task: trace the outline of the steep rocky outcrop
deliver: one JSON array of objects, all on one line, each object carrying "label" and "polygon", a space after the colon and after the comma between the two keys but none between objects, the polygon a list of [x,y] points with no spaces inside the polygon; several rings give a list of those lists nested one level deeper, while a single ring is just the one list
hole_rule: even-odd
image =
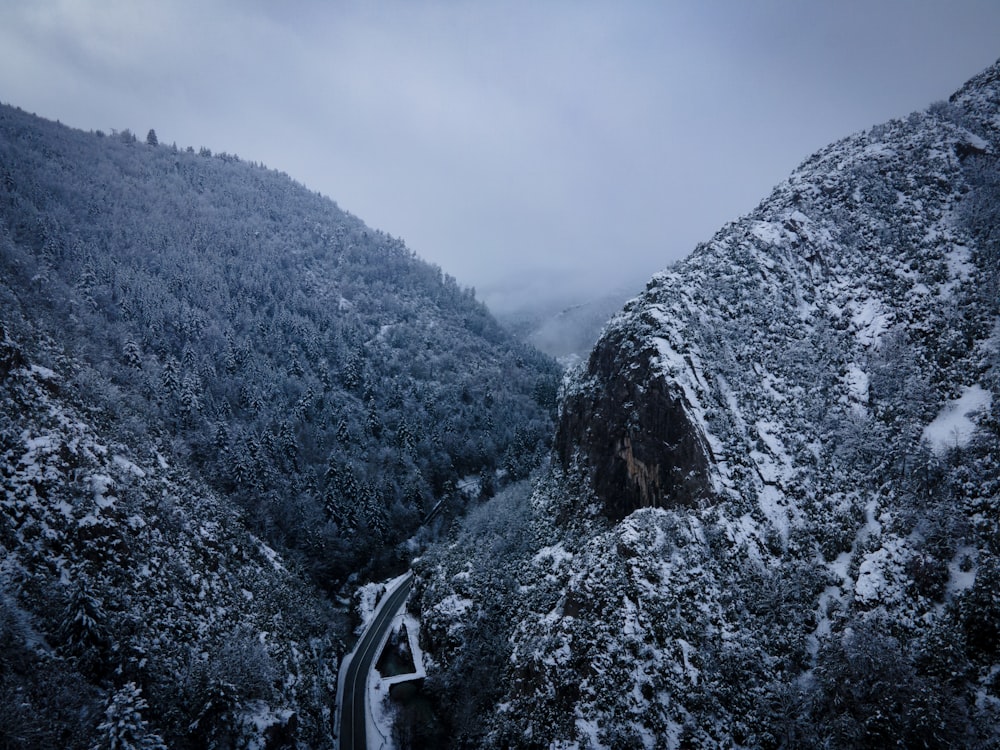
[{"label": "steep rocky outcrop", "polygon": [[712,495],[708,472],[711,454],[704,436],[691,416],[683,389],[665,379],[656,369],[657,353],[625,331],[614,331],[600,341],[591,354],[585,382],[566,394],[563,404],[556,439],[556,449],[563,466],[568,469],[579,456],[589,472],[594,490],[602,504],[605,515],[618,521],[638,508],[692,506]]}]

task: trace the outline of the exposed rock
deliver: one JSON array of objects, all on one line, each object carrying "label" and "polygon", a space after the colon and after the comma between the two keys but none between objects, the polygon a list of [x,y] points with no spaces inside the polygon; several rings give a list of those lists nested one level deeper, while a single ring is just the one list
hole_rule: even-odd
[{"label": "exposed rock", "polygon": [[638,508],[692,506],[710,494],[708,471],[710,452],[703,436],[690,418],[682,390],[663,377],[653,366],[655,352],[640,348],[625,330],[603,337],[591,355],[586,376],[588,386],[567,394],[558,427],[556,449],[564,467],[568,467],[578,452],[584,460],[605,513],[611,520],[620,520]]}]

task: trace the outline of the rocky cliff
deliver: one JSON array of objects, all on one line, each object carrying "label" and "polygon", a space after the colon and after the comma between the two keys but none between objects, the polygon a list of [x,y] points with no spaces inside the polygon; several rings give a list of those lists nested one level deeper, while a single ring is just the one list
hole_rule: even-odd
[{"label": "rocky cliff", "polygon": [[616,330],[603,337],[590,356],[587,375],[564,399],[555,446],[563,466],[569,468],[577,454],[581,454],[590,470],[592,483],[608,518],[619,520],[638,508],[688,506],[710,499],[712,491],[708,470],[712,455],[704,433],[692,415],[692,404],[683,388],[658,374],[659,351],[631,332]]}]

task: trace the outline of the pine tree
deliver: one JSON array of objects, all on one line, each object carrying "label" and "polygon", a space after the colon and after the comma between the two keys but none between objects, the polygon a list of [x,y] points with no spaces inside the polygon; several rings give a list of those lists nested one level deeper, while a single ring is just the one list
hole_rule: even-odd
[{"label": "pine tree", "polygon": [[129,340],[124,344],[123,351],[123,359],[126,365],[138,370],[142,368],[142,360],[140,348],[135,341]]},{"label": "pine tree", "polygon": [[364,521],[373,534],[381,541],[385,538],[387,531],[387,522],[379,493],[373,484],[365,481],[361,489],[361,504]]},{"label": "pine tree", "polygon": [[99,726],[100,739],[94,750],[166,750],[166,746],[161,737],[148,729],[147,723],[141,714],[149,707],[139,688],[134,682],[128,682],[113,694],[105,710],[105,718]]},{"label": "pine tree", "polygon": [[196,418],[202,407],[200,393],[202,389],[200,381],[196,375],[186,375],[181,385],[180,398],[181,403],[180,414],[183,422],[190,426],[195,424]]},{"label": "pine tree", "polygon": [[98,676],[103,672],[105,658],[109,648],[109,636],[105,626],[106,618],[101,602],[91,594],[82,582],[78,581],[62,614],[59,636],[61,640],[60,650],[75,658],[81,672],[90,676]]},{"label": "pine tree", "polygon": [[160,378],[162,391],[162,395],[166,398],[175,396],[180,390],[181,384],[179,371],[180,371],[179,363],[172,356],[168,356],[164,362]]},{"label": "pine tree", "polygon": [[328,466],[324,476],[326,484],[323,495],[323,505],[326,513],[341,529],[350,530],[357,529],[358,519],[356,508],[358,501],[358,492],[357,483],[350,467],[341,467],[336,457],[331,455]]},{"label": "pine tree", "polygon": [[368,404],[367,428],[370,435],[376,439],[381,436],[382,428],[382,423],[378,413],[377,407],[373,398]]},{"label": "pine tree", "polygon": [[338,442],[343,446],[349,446],[351,442],[351,434],[346,419],[341,419],[337,429],[336,437]]},{"label": "pine tree", "polygon": [[359,387],[363,381],[363,374],[364,358],[362,352],[354,352],[345,364],[341,372],[341,381],[346,389],[353,390]]},{"label": "pine tree", "polygon": [[231,683],[223,679],[213,678],[207,687],[203,705],[196,719],[189,727],[191,737],[199,746],[212,750],[230,747],[235,747],[235,737],[237,732],[236,717],[242,702],[237,688]]}]

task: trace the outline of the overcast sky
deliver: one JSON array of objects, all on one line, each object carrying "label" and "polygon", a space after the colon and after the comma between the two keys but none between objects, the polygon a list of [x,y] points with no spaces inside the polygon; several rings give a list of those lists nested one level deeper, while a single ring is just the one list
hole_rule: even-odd
[{"label": "overcast sky", "polygon": [[500,290],[538,278],[544,289],[568,288],[590,294],[625,283],[638,289],[650,274],[685,255],[727,221],[747,213],[808,154],[838,138],[943,99],[1000,55],[1000,2],[993,0],[699,0],[668,2],[332,2],[236,0],[0,0],[0,100],[82,129],[130,129],[141,137],[154,127],[161,142],[226,151],[285,172],[381,230],[403,238],[412,249],[501,307]]}]

